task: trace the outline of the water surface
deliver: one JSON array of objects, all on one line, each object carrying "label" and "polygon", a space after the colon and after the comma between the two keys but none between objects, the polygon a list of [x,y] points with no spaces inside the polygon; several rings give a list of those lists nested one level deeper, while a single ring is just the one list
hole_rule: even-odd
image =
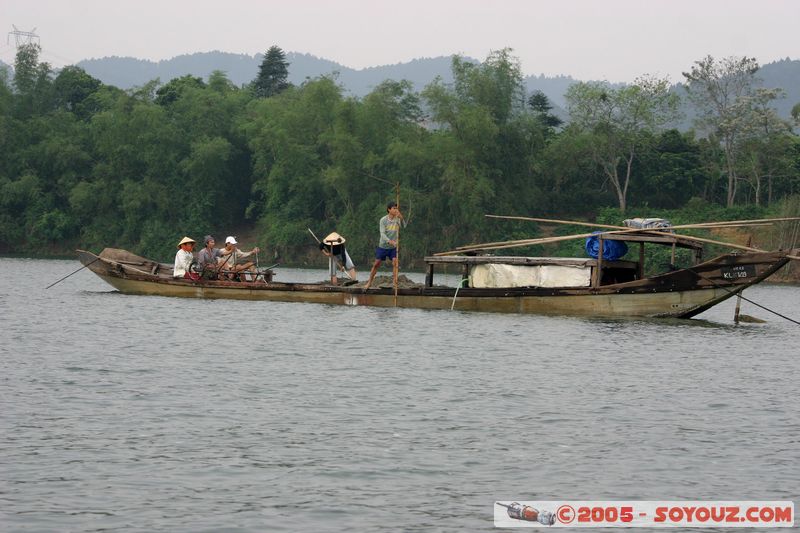
[{"label": "water surface", "polygon": [[[797,501],[800,490],[800,425],[798,326],[743,302],[742,313],[768,320],[767,324],[732,324],[734,301],[729,301],[692,320],[610,320],[336,306],[295,303],[201,300],[121,295],[85,269],[46,291],[44,287],[80,266],[76,261],[0,259],[5,275],[0,283],[0,369],[0,529],[7,531],[471,531],[492,529],[494,500],[740,499]],[[760,285],[744,295],[797,320],[800,313],[799,287]],[[278,269],[278,279],[323,280],[326,272]]]}]

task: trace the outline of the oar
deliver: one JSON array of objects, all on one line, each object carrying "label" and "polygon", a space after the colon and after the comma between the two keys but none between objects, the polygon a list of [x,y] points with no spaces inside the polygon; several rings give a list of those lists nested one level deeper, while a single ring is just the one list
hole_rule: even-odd
[{"label": "oar", "polygon": [[100,257],[96,257],[95,259],[64,277],[44,288],[46,290],[57,284],[78,272],[83,269],[89,266],[95,262],[100,259]]},{"label": "oar", "polygon": [[228,262],[230,258],[233,254],[231,253],[227,255],[225,261],[219,264],[216,268],[214,272],[214,277],[218,277],[220,272],[222,269]]}]

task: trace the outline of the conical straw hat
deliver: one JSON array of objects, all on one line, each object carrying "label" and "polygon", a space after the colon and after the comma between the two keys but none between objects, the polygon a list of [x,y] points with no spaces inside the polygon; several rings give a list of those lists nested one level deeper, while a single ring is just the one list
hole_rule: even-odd
[{"label": "conical straw hat", "polygon": [[331,233],[323,239],[324,244],[335,245],[342,244],[346,242],[345,238],[344,238],[335,232]]},{"label": "conical straw hat", "polygon": [[196,243],[196,241],[191,238],[187,236],[186,236],[178,243],[177,248],[178,248],[182,247],[180,246],[187,243]]}]

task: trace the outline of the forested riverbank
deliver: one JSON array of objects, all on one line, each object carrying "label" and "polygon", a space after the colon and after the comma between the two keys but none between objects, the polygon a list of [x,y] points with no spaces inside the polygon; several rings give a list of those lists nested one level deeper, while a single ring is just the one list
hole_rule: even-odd
[{"label": "forested riverbank", "polygon": [[[479,66],[453,57],[453,85],[437,81],[416,93],[408,82],[387,80],[362,99],[348,96],[333,76],[310,79],[296,87],[285,82],[288,66],[280,49],[273,46],[250,85],[238,88],[220,71],[205,80],[188,76],[124,91],[101,83],[75,66],[56,72],[40,60],[35,44],[19,48],[14,72],[0,75],[0,253],[46,256],[69,254],[75,248],[121,247],[160,260],[170,259],[181,236],[246,234],[245,246],[258,245],[271,257],[298,265],[318,256],[306,228],[342,233],[356,261],[367,262],[377,239],[377,222],[396,195],[410,224],[402,236],[403,264],[417,266],[424,255],[467,243],[530,237],[551,230],[528,223],[486,219],[485,214],[528,215],[619,224],[627,216],[662,216],[681,223],[797,214],[800,188],[800,140],[769,106],[779,91],[758,89],[749,81],[755,73],[753,60],[706,58],[686,67],[689,95],[703,119],[695,132],[665,129],[676,113],[678,97],[662,79],[646,76],[622,88],[591,82],[575,84],[568,93],[570,121],[562,123],[543,94],[525,94],[518,62],[508,49],[493,53]],[[795,230],[781,228],[754,234],[764,246],[788,246],[798,239]],[[554,254],[580,250],[579,241],[543,251]],[[720,101],[718,88],[724,85],[730,94]]]}]

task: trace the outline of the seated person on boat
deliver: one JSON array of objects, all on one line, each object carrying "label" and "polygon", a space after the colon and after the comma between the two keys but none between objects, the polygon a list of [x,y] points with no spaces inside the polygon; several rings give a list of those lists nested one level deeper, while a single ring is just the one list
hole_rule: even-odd
[{"label": "seated person on boat", "polygon": [[200,272],[201,278],[211,280],[216,279],[219,271],[223,262],[223,256],[230,254],[224,249],[218,249],[214,247],[215,243],[214,237],[210,235],[206,235],[204,239],[204,248],[198,254],[197,261]]},{"label": "seated person on boat", "polygon": [[179,242],[174,264],[173,275],[176,278],[184,278],[194,280],[199,280],[199,274],[190,271],[191,264],[195,260],[192,252],[195,244],[194,240],[187,236]]},{"label": "seated person on boat", "polygon": [[250,259],[252,255],[259,254],[260,250],[257,246],[250,251],[246,252],[239,250],[237,246],[238,243],[233,235],[226,238],[226,245],[220,251],[223,256],[227,256],[223,261],[223,265],[222,269],[229,271],[230,279],[241,279],[239,274],[246,271],[251,273],[254,278],[257,275],[255,263]]}]

